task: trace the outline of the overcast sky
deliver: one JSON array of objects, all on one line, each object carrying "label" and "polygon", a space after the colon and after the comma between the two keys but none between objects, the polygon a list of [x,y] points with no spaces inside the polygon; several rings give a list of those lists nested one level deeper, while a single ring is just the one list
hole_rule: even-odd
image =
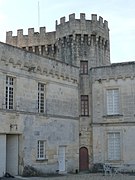
[{"label": "overcast sky", "polygon": [[[79,18],[81,12],[86,14],[86,19],[91,19],[91,14],[96,14],[103,17],[103,19],[108,21],[110,32],[111,57],[111,63],[118,62],[131,61],[135,61],[135,0],[76,0],[0,0],[0,41],[5,42],[6,35],[6,31],[13,31],[13,35],[16,35],[17,29],[24,29],[24,34],[28,33],[27,29],[34,27],[36,32],[38,29],[38,24],[41,26],[46,26],[47,31],[55,31],[55,20],[61,19],[59,18],[65,16],[68,21],[69,14],[75,13],[77,18]],[[38,1],[39,3],[40,21],[38,21]]]}]

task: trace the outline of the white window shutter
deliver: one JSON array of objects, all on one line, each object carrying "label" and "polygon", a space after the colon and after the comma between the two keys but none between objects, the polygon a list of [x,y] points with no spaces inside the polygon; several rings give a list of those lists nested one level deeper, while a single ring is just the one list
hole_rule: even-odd
[{"label": "white window shutter", "polygon": [[110,132],[112,133],[108,133],[108,160],[120,160],[120,132]]},{"label": "white window shutter", "polygon": [[110,89],[112,90],[107,90],[107,113],[108,115],[119,114],[119,90],[117,89]]}]

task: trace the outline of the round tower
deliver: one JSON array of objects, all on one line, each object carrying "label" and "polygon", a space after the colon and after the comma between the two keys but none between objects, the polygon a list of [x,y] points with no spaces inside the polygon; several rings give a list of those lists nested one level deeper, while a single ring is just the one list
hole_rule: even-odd
[{"label": "round tower", "polygon": [[57,59],[61,59],[61,60],[74,65],[80,66],[80,61],[87,60],[88,60],[89,64],[89,68],[97,66],[106,65],[110,63],[110,52],[109,33],[108,22],[101,17],[97,20],[97,16],[96,14],[92,14],[91,16],[91,20],[86,20],[84,12],[80,14],[80,19],[75,19],[75,14],[73,14],[69,15],[69,21],[66,22],[66,21],[65,17],[60,18],[60,23],[56,22],[56,45],[57,49],[56,54]]}]

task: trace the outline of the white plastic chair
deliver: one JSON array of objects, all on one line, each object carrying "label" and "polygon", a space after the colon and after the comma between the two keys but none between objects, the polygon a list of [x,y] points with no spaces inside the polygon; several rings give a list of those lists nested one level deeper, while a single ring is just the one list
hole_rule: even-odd
[{"label": "white plastic chair", "polygon": [[104,173],[105,177],[107,174],[112,176],[112,169],[111,165],[107,164],[105,164],[103,165]]}]

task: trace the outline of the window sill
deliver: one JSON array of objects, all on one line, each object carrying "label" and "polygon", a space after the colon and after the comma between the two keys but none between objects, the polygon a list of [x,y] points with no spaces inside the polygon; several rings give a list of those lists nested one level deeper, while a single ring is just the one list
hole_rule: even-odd
[{"label": "window sill", "polygon": [[87,73],[80,73],[81,76],[86,75],[90,75]]},{"label": "window sill", "polygon": [[37,162],[45,162],[49,160],[45,158],[43,159],[36,159]]},{"label": "window sill", "polygon": [[103,118],[116,118],[124,116],[121,114],[114,114],[112,115],[104,115]]},{"label": "window sill", "polygon": [[119,164],[123,163],[123,160],[106,160],[105,164],[106,163]]},{"label": "window sill", "polygon": [[78,117],[89,117],[91,115],[81,115]]}]

